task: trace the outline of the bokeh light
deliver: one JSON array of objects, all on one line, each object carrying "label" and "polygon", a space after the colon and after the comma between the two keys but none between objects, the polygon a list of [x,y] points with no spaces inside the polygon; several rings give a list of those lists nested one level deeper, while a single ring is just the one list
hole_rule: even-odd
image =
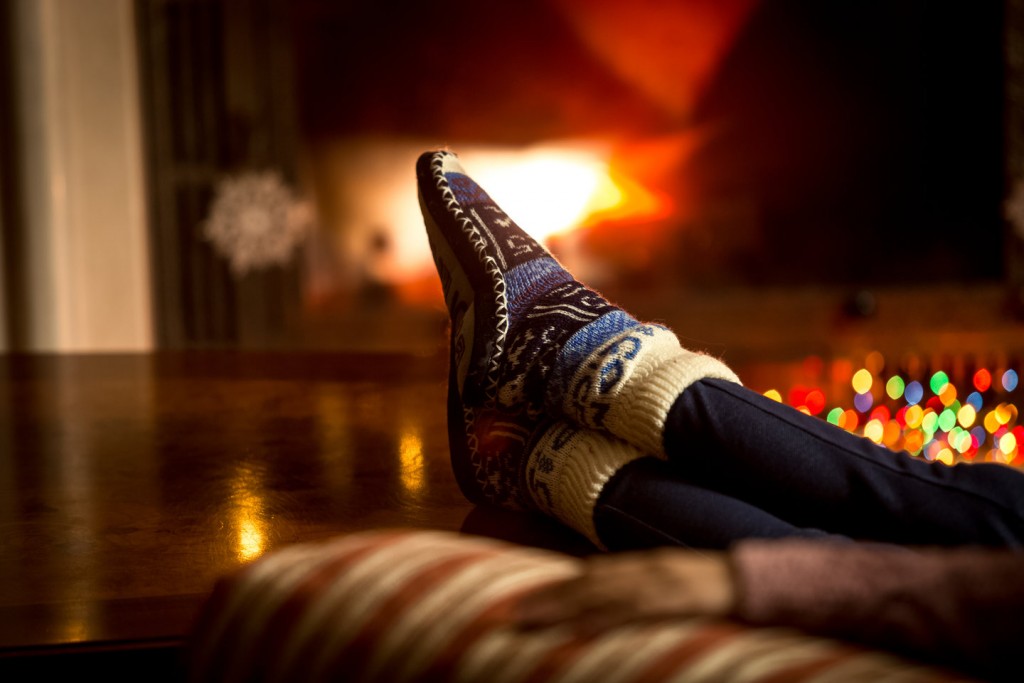
[{"label": "bokeh light", "polygon": [[990,434],[994,434],[1001,426],[997,416],[996,409],[986,414],[983,420],[983,424],[986,431]]},{"label": "bokeh light", "polygon": [[902,397],[905,389],[905,384],[902,378],[897,375],[890,378],[886,384],[886,392],[889,397],[894,400],[897,400]]},{"label": "bokeh light", "polygon": [[870,371],[866,368],[862,368],[855,373],[852,378],[851,384],[855,392],[860,395],[867,394],[871,389],[873,382],[873,377]]},{"label": "bokeh light", "polygon": [[921,427],[926,433],[933,434],[937,430],[938,424],[938,415],[933,411],[927,411],[922,420]]},{"label": "bokeh light", "polygon": [[[900,355],[897,366],[888,365],[880,352],[865,354],[862,367],[845,358],[824,361],[818,356],[810,357],[798,367],[804,371],[793,374],[805,382],[766,391],[765,395],[776,401],[788,403],[795,409],[818,418],[893,451],[904,451],[927,460],[949,464],[961,462],[1000,462],[1024,468],[1024,425],[1019,424],[1018,370],[1004,365],[996,372],[983,368],[964,371],[962,363],[949,369],[929,367],[927,360],[911,354]],[[989,391],[999,391],[996,399]]]},{"label": "bokeh light", "polygon": [[1016,437],[1013,432],[1008,432],[1000,437],[998,446],[1000,451],[1007,455],[1011,455],[1017,447]]},{"label": "bokeh light", "polygon": [[1016,411],[1015,407],[1007,403],[1000,403],[994,411],[996,420],[1000,426],[1004,426],[1010,423],[1016,416]]},{"label": "bokeh light", "polygon": [[924,437],[921,431],[914,430],[905,435],[905,439],[904,448],[909,452],[915,455],[919,455],[924,444]]},{"label": "bokeh light", "polygon": [[913,429],[919,428],[921,426],[924,415],[923,409],[918,404],[908,407],[905,413],[905,420],[907,426]]},{"label": "bokeh light", "polygon": [[974,373],[973,384],[978,392],[985,392],[991,387],[991,373],[986,369],[980,369]]},{"label": "bokeh light", "polygon": [[877,444],[881,442],[884,430],[884,427],[881,421],[876,419],[870,419],[864,427],[864,436]]},{"label": "bokeh light", "polygon": [[906,427],[906,413],[910,406],[904,405],[897,410],[893,420],[901,429]]},{"label": "bokeh light", "polygon": [[902,438],[902,431],[899,424],[893,420],[884,424],[882,443],[891,449],[896,450],[900,449],[900,442]]},{"label": "bokeh light", "polygon": [[804,404],[807,408],[810,414],[815,415],[821,413],[825,406],[825,397],[823,392],[819,389],[813,389],[805,395]]},{"label": "bokeh light", "polygon": [[972,405],[966,404],[960,408],[957,414],[957,421],[963,428],[970,428],[974,423],[976,419],[976,410]]},{"label": "bokeh light", "polygon": [[1001,382],[1005,391],[1010,392],[1014,391],[1017,387],[1018,383],[1018,375],[1016,371],[1012,369],[1009,369],[1003,374]]},{"label": "bokeh light", "polygon": [[788,396],[788,401],[789,405],[799,408],[801,406],[805,405],[806,396],[809,391],[808,387],[801,385],[797,385],[790,389]]},{"label": "bokeh light", "polygon": [[873,404],[873,396],[868,392],[856,394],[854,398],[854,405],[857,411],[864,413],[868,412]]},{"label": "bokeh light", "polygon": [[923,397],[924,392],[921,383],[915,380],[907,384],[905,389],[904,396],[908,404],[913,405],[920,403]]},{"label": "bokeh light", "polygon": [[972,406],[976,411],[980,411],[983,406],[983,397],[978,391],[970,393],[966,400],[966,403]]},{"label": "bokeh light", "polygon": [[870,419],[876,419],[881,421],[884,423],[891,419],[891,414],[889,408],[883,405],[881,405],[874,408],[871,412]]}]

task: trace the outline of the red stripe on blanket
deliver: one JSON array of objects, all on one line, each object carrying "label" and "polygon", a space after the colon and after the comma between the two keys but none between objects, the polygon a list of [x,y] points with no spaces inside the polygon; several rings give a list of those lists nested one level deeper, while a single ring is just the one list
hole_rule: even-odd
[{"label": "red stripe on blanket", "polygon": [[[286,649],[293,641],[293,628],[314,603],[323,597],[328,588],[349,570],[369,557],[404,540],[405,535],[396,535],[390,538],[374,537],[372,544],[351,548],[320,567],[295,586],[282,603],[267,619],[267,625],[259,636],[249,646],[251,650],[249,671],[266,670],[275,660],[284,655]],[[308,651],[317,646],[316,638],[308,638],[299,645],[294,661],[302,662]],[[247,671],[242,679],[249,677]]]},{"label": "red stripe on blanket", "polygon": [[775,670],[765,677],[757,679],[757,683],[798,683],[802,681],[811,680],[830,670],[843,665],[858,657],[867,654],[862,650],[841,646],[829,652],[821,654],[814,660]]},{"label": "red stripe on blanket", "polygon": [[639,681],[662,681],[677,673],[685,667],[691,665],[695,660],[706,656],[715,648],[723,646],[748,630],[736,623],[724,622],[711,622],[700,626],[697,631],[686,636],[678,643],[663,653],[634,680]]},{"label": "red stripe on blanket", "polygon": [[[265,594],[250,595],[238,603],[230,613],[225,613],[237,591],[251,591],[250,581],[258,562],[249,565],[219,582],[214,595],[203,611],[196,639],[197,644],[211,637],[208,631],[219,619],[226,618],[221,636],[215,643],[215,652],[227,655],[208,662],[195,662],[196,681],[220,682],[229,676],[244,679],[282,654],[289,630],[311,602],[322,596],[322,590],[340,575],[373,553],[396,543],[408,537],[408,532],[376,533],[366,544],[343,546],[343,550],[332,549],[329,543],[322,544],[326,553],[332,551],[340,554],[322,566],[298,584],[266,618],[266,627],[259,630],[253,643],[242,642],[243,622],[251,617],[251,608],[265,598]],[[230,655],[242,651],[248,655],[235,669],[228,671]]]},{"label": "red stripe on blanket", "polygon": [[[519,590],[492,602],[475,618],[469,621],[460,631],[456,633],[446,645],[433,659],[430,666],[424,671],[421,680],[430,681],[448,680],[452,678],[456,667],[464,655],[482,639],[499,630],[514,628],[510,619],[512,607],[523,595],[535,589],[531,587]],[[496,680],[495,672],[485,671],[480,680]]]},{"label": "red stripe on blanket", "polygon": [[[909,673],[913,668],[920,667],[915,678],[909,678],[906,674],[902,680],[918,680],[929,683],[948,683],[963,682],[969,679],[907,659],[883,652],[879,652],[837,642],[836,649],[821,655],[817,660],[783,669],[777,669],[767,676],[758,679],[757,683],[799,683],[799,681],[810,681],[821,680],[829,670],[838,670],[857,658],[873,659],[878,661],[876,673],[881,676],[888,676],[902,668]],[[884,661],[883,657],[889,659],[891,655],[891,661]]]},{"label": "red stripe on blanket", "polygon": [[[589,637],[578,636],[557,646],[548,652],[534,668],[524,679],[532,683],[539,683],[550,680],[558,676],[577,661],[582,654],[587,652],[593,642],[602,636]],[[487,680],[488,676],[484,675],[482,680]]]},{"label": "red stripe on blanket", "polygon": [[[391,594],[364,625],[346,647],[333,655],[325,670],[324,680],[363,680],[371,658],[390,629],[401,623],[403,616],[416,607],[422,599],[461,570],[502,551],[491,549],[483,549],[468,553],[462,550],[458,556],[445,559],[410,577],[401,585],[394,588]],[[387,681],[387,676],[383,674],[375,678]]]}]

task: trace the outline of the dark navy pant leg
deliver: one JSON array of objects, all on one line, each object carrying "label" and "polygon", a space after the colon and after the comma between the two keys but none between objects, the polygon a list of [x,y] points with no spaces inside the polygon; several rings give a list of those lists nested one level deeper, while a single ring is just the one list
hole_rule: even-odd
[{"label": "dark navy pant leg", "polygon": [[[719,380],[701,380],[685,390],[671,409],[665,430],[665,445],[672,465],[689,486],[725,495],[799,528],[811,528],[860,539],[909,544],[1024,546],[1024,473],[1007,466],[987,462],[948,466],[897,453],[733,383]],[[708,524],[716,524],[715,518],[709,515]]]},{"label": "dark navy pant leg", "polygon": [[821,530],[799,528],[747,503],[687,482],[672,464],[656,458],[650,457],[633,461],[621,469],[605,486],[595,508],[594,519],[598,535],[609,550],[625,550],[667,546],[714,549],[724,549],[739,539],[748,538],[827,537]]}]

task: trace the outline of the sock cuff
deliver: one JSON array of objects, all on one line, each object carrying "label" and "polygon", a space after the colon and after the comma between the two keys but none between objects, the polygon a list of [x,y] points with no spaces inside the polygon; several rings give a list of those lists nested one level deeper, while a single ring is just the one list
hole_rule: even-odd
[{"label": "sock cuff", "polygon": [[604,549],[596,531],[593,514],[598,498],[610,478],[627,463],[644,455],[636,448],[613,437],[560,421],[548,429],[532,449],[526,465],[526,488],[539,509],[585,536],[598,547]]},{"label": "sock cuff", "polygon": [[707,378],[718,378],[739,383],[738,377],[721,361],[711,356],[682,348],[676,336],[665,327],[644,324],[627,329],[612,337],[578,366],[562,399],[561,410],[572,419],[594,429],[606,431],[634,445],[647,454],[664,455],[663,431],[668,412],[680,394],[695,381]]},{"label": "sock cuff", "polygon": [[646,452],[660,456],[664,455],[663,433],[667,416],[676,400],[691,384],[702,379],[715,378],[739,383],[739,379],[729,367],[719,360],[706,354],[680,349],[676,354],[650,367],[647,373],[624,385],[618,399],[609,409],[605,419],[605,427],[608,431],[637,446]]}]

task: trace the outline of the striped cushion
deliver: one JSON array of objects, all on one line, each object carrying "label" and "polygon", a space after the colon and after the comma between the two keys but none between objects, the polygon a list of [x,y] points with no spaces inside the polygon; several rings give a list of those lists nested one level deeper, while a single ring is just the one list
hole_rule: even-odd
[{"label": "striped cushion", "polygon": [[964,679],[881,653],[781,629],[749,628],[733,622],[693,618],[622,627],[585,639],[561,627],[522,633],[508,625],[509,609],[515,598],[533,587],[578,573],[579,559],[486,539],[432,531],[386,530],[348,535],[329,542],[293,546],[270,554],[221,581],[205,606],[194,633],[192,671],[195,681],[456,681],[496,683],[519,681],[573,681],[632,682],[653,681],[792,682],[873,681],[928,682]]}]

